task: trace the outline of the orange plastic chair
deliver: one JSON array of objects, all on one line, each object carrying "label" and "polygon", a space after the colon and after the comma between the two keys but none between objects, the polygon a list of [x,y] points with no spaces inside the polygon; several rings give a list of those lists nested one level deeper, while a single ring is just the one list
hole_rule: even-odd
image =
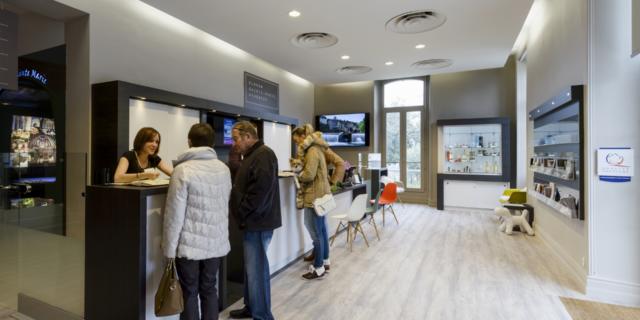
[{"label": "orange plastic chair", "polygon": [[398,200],[397,193],[397,184],[390,182],[385,185],[379,200],[379,203],[382,207],[383,227],[385,224],[385,208],[388,207],[390,208],[395,220],[399,224],[397,217],[393,208],[393,204]]}]

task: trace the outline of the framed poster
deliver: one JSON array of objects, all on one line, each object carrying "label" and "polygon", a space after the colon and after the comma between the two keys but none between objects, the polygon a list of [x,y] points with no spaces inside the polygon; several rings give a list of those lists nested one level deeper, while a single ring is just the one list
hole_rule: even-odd
[{"label": "framed poster", "polygon": [[261,112],[267,112],[275,114],[279,114],[279,88],[277,83],[267,80],[247,72],[244,72],[244,107],[253,110]]}]

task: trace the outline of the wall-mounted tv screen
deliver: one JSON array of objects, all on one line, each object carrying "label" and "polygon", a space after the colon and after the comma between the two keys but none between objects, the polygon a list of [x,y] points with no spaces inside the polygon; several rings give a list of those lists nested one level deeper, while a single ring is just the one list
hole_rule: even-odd
[{"label": "wall-mounted tv screen", "polygon": [[232,134],[232,130],[233,126],[237,121],[236,119],[230,118],[225,118],[227,117],[223,118],[223,144],[226,145],[232,145],[233,143]]},{"label": "wall-mounted tv screen", "polygon": [[44,166],[55,165],[56,161],[56,139],[54,119],[30,116],[19,116],[15,115],[13,118],[11,136],[11,152],[10,161],[12,167],[28,167],[33,165]]},{"label": "wall-mounted tv screen", "polygon": [[369,113],[352,113],[350,114],[330,114],[320,115],[316,117],[316,129],[322,132],[324,138],[331,147],[360,147],[369,145]]},{"label": "wall-mounted tv screen", "polygon": [[234,124],[239,120],[231,116],[229,116],[218,114],[208,115],[207,122],[211,125],[214,130],[215,134],[215,140],[214,142],[216,147],[230,146],[233,144],[232,133],[232,129]]}]

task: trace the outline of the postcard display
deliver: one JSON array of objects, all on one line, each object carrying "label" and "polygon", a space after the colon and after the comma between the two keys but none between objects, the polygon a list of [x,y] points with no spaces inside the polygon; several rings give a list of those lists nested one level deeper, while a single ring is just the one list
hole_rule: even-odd
[{"label": "postcard display", "polygon": [[583,116],[582,112],[583,98],[583,86],[572,86],[529,113],[529,119],[533,120],[534,146],[533,154],[529,161],[529,168],[534,174],[534,183],[529,194],[567,217],[584,220],[583,179],[581,172],[583,165]]}]

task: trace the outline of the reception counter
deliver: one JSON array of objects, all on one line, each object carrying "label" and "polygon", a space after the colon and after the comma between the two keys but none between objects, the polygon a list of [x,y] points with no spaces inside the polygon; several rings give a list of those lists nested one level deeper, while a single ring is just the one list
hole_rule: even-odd
[{"label": "reception counter", "polygon": [[[109,319],[156,319],[153,310],[153,299],[164,268],[164,259],[160,248],[162,233],[162,220],[167,187],[96,186],[87,186],[86,213],[86,222],[85,317],[92,320]],[[294,262],[313,246],[304,226],[302,211],[295,207],[295,186],[292,178],[280,178],[280,199],[282,219],[282,227],[275,230],[268,252],[270,268],[272,275]],[[221,307],[226,307],[240,297],[228,294],[229,283],[226,275],[241,266],[234,257],[241,257],[241,245],[238,238],[232,236],[233,228],[230,233],[232,251],[223,261],[219,274],[218,288]],[[365,184],[344,189],[334,194],[338,208],[331,213],[344,213],[349,207],[352,199],[359,194],[366,193]],[[337,223],[329,218],[328,232],[332,235]],[[179,319],[175,317],[162,317],[162,319]],[[234,227],[230,220],[230,229]]]}]

